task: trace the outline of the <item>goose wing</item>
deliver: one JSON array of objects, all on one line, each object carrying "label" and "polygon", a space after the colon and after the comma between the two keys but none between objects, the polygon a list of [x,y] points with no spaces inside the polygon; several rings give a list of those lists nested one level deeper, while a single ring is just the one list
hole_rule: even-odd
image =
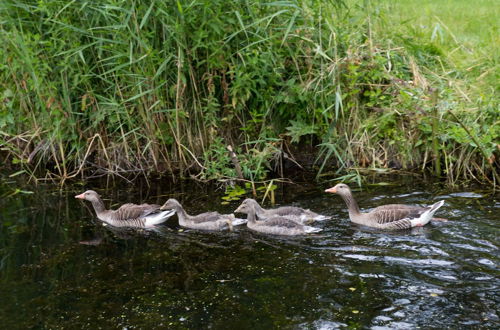
[{"label": "goose wing", "polygon": [[266,226],[275,226],[280,227],[293,228],[302,227],[302,225],[292,220],[282,217],[272,217],[274,218],[269,218],[262,223]]},{"label": "goose wing", "polygon": [[190,220],[196,223],[213,222],[223,218],[227,218],[228,217],[217,212],[207,212],[205,213],[204,213],[194,216],[191,217]]},{"label": "goose wing", "polygon": [[265,213],[264,216],[271,216],[292,217],[296,218],[299,222],[303,223],[304,221],[308,222],[319,221],[325,220],[331,217],[321,215],[308,209],[299,208],[299,207],[288,206],[284,206],[276,209],[266,210],[270,213]]},{"label": "goose wing", "polygon": [[424,209],[423,207],[411,205],[399,204],[389,204],[381,206],[380,206],[375,209],[396,209],[413,210],[417,210]]},{"label": "goose wing", "polygon": [[151,214],[155,213],[159,211],[160,205],[152,204],[142,204],[138,205],[136,204],[128,203],[123,205],[112,213],[115,220],[123,220],[136,219],[143,218]]},{"label": "goose wing", "polygon": [[416,207],[396,204],[392,204],[375,208],[369,214],[370,218],[374,219],[378,224],[386,224],[396,222],[402,220],[407,220],[417,218],[424,212],[427,208]]},{"label": "goose wing", "polygon": [[307,211],[301,208],[290,206],[285,206],[283,207],[278,207],[280,208],[266,210],[266,213],[271,214],[269,215],[286,216],[290,215],[293,216],[299,216]]}]

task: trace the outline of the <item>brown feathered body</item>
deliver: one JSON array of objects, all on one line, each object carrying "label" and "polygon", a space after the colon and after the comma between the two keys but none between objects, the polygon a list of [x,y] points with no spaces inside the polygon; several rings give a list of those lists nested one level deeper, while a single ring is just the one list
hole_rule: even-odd
[{"label": "brown feathered body", "polygon": [[440,201],[428,207],[423,207],[400,204],[390,204],[377,207],[366,213],[361,212],[357,203],[354,198],[350,189],[346,184],[339,184],[324,191],[339,194],[345,202],[348,208],[349,216],[351,221],[358,224],[388,230],[408,229],[414,227],[426,225],[432,219],[433,215],[444,203],[444,201]]},{"label": "brown feathered body", "polygon": [[100,197],[95,191],[90,190],[74,197],[86,200],[91,202],[99,220],[116,227],[128,227],[145,228],[154,226],[165,221],[175,213],[172,211],[164,211],[160,210],[160,205],[152,204],[136,204],[128,203],[115,210],[106,210],[105,206]]},{"label": "brown feathered body", "polygon": [[233,226],[239,225],[245,223],[247,220],[235,218],[234,214],[221,214],[217,212],[209,212],[203,213],[193,216],[188,214],[177,200],[173,199],[169,199],[161,208],[162,210],[171,209],[175,211],[179,220],[179,225],[189,228],[203,230],[210,230],[214,231],[228,229],[233,231]]},{"label": "brown feathered body", "polygon": [[299,207],[291,206],[285,206],[272,209],[265,209],[260,206],[256,200],[248,198],[244,202],[252,205],[255,210],[256,214],[259,219],[269,219],[277,216],[286,218],[302,224],[306,224],[311,223],[315,221],[321,221],[326,220],[331,218],[331,217],[318,214],[308,209],[304,209]]},{"label": "brown feathered body", "polygon": [[307,226],[284,217],[278,216],[271,217],[264,220],[257,220],[257,211],[254,203],[247,199],[234,211],[237,212],[247,214],[247,226],[252,230],[268,234],[292,236],[318,232],[323,229]]}]

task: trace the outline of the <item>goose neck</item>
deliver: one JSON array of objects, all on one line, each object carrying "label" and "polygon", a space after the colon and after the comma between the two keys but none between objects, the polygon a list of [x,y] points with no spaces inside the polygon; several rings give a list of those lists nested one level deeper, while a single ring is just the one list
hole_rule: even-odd
[{"label": "goose neck", "polygon": [[175,209],[177,215],[180,223],[184,223],[189,220],[189,216],[181,205],[177,205]]},{"label": "goose neck", "polygon": [[342,195],[341,196],[346,204],[350,215],[356,215],[354,216],[360,215],[360,210],[358,205],[356,201],[351,193],[348,194]]},{"label": "goose neck", "polygon": [[254,214],[261,214],[261,215],[265,213],[265,209],[261,207],[258,203],[253,204]]},{"label": "goose neck", "polygon": [[255,208],[252,208],[247,214],[247,220],[248,222],[254,224],[252,223],[256,223],[256,212]]},{"label": "goose neck", "polygon": [[100,198],[98,197],[90,202],[92,203],[94,210],[95,210],[97,215],[101,214],[106,211],[104,204]]}]

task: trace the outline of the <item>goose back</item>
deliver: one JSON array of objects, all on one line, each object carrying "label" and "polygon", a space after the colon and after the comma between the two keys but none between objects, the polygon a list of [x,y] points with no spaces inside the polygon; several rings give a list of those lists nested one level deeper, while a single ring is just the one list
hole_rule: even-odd
[{"label": "goose back", "polygon": [[121,221],[119,220],[138,219],[143,218],[151,214],[158,212],[160,208],[160,205],[152,204],[142,204],[138,205],[136,204],[128,203],[123,205],[114,211],[109,211],[108,217],[111,219]]},{"label": "goose back", "polygon": [[260,206],[256,200],[252,199],[247,199],[243,201],[254,207],[256,214],[259,219],[265,219],[272,218],[277,216],[286,218],[293,221],[298,222],[302,224],[310,223],[316,221],[320,221],[329,219],[330,217],[318,214],[308,209],[304,209],[299,207],[291,206],[285,206],[272,209],[265,209]]},{"label": "goose back", "polygon": [[[252,230],[268,234],[279,235],[293,236],[307,234],[305,233],[315,232],[309,229],[314,227],[306,226],[286,218],[275,216],[277,217],[270,218],[266,220],[260,221],[257,220],[253,222],[248,221],[247,226]],[[320,231],[319,227],[316,232]]]}]

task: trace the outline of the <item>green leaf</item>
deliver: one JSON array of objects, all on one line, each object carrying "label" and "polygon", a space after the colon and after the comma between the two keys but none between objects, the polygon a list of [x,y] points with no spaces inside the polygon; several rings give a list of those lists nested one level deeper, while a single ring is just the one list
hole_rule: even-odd
[{"label": "green leaf", "polygon": [[292,137],[292,143],[301,141],[300,140],[300,136],[301,137],[305,135],[314,134],[316,133],[316,128],[314,125],[310,125],[304,122],[292,120],[289,122],[293,125],[288,127],[287,126],[288,133],[286,134]]}]

